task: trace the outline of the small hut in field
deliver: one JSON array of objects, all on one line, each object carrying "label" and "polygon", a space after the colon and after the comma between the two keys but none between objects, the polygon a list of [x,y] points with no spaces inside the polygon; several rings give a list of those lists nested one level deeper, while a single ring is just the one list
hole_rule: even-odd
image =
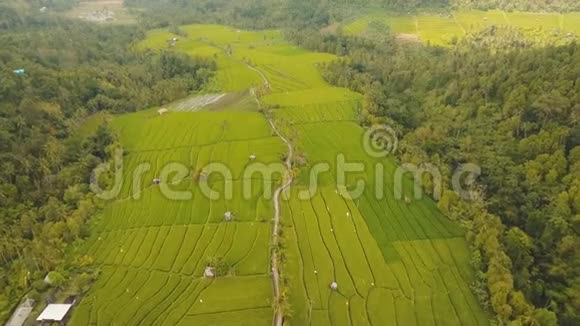
[{"label": "small hut in field", "polygon": [[178,40],[178,38],[177,37],[173,37],[173,38],[168,39],[168,42],[170,47],[174,47],[176,44]]},{"label": "small hut in field", "polygon": [[204,271],[204,277],[207,278],[214,278],[215,276],[215,269],[213,267],[209,266],[207,266]]},{"label": "small hut in field", "polygon": [[229,222],[233,220],[233,213],[229,211],[224,214],[224,220],[227,222]]},{"label": "small hut in field", "polygon": [[158,110],[157,113],[161,116],[169,112],[169,110],[165,108],[162,108]]}]

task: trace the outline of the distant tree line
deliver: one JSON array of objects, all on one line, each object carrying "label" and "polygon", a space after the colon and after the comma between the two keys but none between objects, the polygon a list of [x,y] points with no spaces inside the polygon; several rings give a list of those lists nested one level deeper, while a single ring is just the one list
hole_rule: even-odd
[{"label": "distant tree line", "polygon": [[414,10],[418,8],[443,8],[446,4],[445,0],[438,1],[426,0],[288,0],[195,0],[125,0],[126,5],[137,8],[145,8],[146,10],[142,12],[145,23],[152,27],[162,27],[182,24],[207,22],[225,24],[234,24],[240,27],[253,29],[268,28],[298,28],[327,26],[332,23],[341,21],[368,8],[388,9],[402,11]]},{"label": "distant tree line", "polygon": [[[502,30],[491,28],[460,41],[451,49],[398,43],[393,35],[384,37],[380,43],[367,39],[321,34],[316,30],[287,32],[287,37],[299,45],[314,50],[335,53],[344,57],[323,67],[324,79],[335,85],[345,87],[364,94],[363,124],[386,123],[395,127],[403,136],[399,160],[415,164],[430,163],[439,167],[445,177],[444,193],[438,205],[446,215],[464,225],[473,251],[473,264],[478,271],[474,291],[484,305],[494,312],[500,322],[518,325],[580,325],[580,131],[580,45],[573,43],[557,46],[534,47],[537,43],[512,29]],[[482,168],[478,186],[471,189],[471,201],[464,200],[450,189],[452,171],[462,163],[476,163]],[[429,185],[432,180],[425,176],[425,184]]]},{"label": "distant tree line", "polygon": [[125,0],[127,6],[147,9],[142,14],[145,25],[151,27],[162,27],[194,23],[205,23],[234,24],[239,27],[251,29],[270,28],[294,25],[299,26],[323,26],[329,23],[331,15],[331,9],[330,2],[325,0],[241,0],[237,1],[221,0],[200,0],[196,1],[182,0]]}]

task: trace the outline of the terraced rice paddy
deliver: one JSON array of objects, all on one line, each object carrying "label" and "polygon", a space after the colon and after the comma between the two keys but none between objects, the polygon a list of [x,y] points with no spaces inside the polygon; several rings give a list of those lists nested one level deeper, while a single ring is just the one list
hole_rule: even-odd
[{"label": "terraced rice paddy", "polygon": [[580,24],[579,13],[556,14],[552,13],[505,12],[497,10],[489,11],[460,11],[447,14],[420,14],[416,15],[381,12],[377,12],[356,18],[344,24],[343,29],[345,33],[353,35],[363,35],[370,31],[373,21],[388,25],[393,32],[400,34],[411,34],[419,36],[421,41],[439,45],[447,45],[455,38],[462,37],[467,32],[476,30],[493,25],[510,25],[528,29],[535,29],[540,28],[546,31],[560,31],[566,34],[571,33],[580,34]]},{"label": "terraced rice paddy", "polygon": [[[294,253],[288,265],[288,272],[294,274],[293,293],[294,318],[299,324],[374,325],[483,325],[488,322],[466,285],[472,280],[467,264],[470,257],[459,230],[441,215],[430,200],[417,201],[410,204],[394,199],[391,192],[382,199],[376,199],[371,175],[367,174],[355,178],[367,180],[371,186],[360,199],[352,200],[343,198],[334,187],[335,181],[328,175],[320,182],[321,186],[316,195],[308,201],[298,200],[296,193],[286,206],[285,216],[290,216],[292,225],[284,232],[289,235],[288,245]],[[356,123],[347,120],[338,122],[300,123],[295,124],[304,142],[303,146],[313,161],[333,162],[333,153],[347,152],[351,161],[374,165],[358,146],[362,131]],[[386,159],[386,176],[394,173],[395,165]],[[328,286],[331,279],[340,284],[337,292],[331,291]],[[387,178],[385,189],[389,193],[394,188]],[[347,186],[353,186],[356,182],[353,178],[347,181]],[[294,191],[307,190],[298,186]]]},{"label": "terraced rice paddy", "polygon": [[[262,198],[262,180],[255,180],[253,197],[241,200],[241,172],[251,152],[257,155],[259,161],[266,163],[276,161],[285,148],[277,137],[272,136],[270,127],[262,116],[256,113],[229,112],[217,113],[200,112],[196,113],[176,112],[160,117],[150,110],[118,117],[113,123],[126,147],[125,170],[134,171],[140,163],[151,164],[150,171],[143,173],[141,185],[134,186],[128,172],[119,200],[109,205],[93,224],[95,235],[87,249],[103,267],[103,274],[77,310],[71,322],[81,324],[173,324],[177,322],[185,324],[204,324],[234,315],[249,322],[258,320],[262,323],[271,319],[271,291],[268,270],[270,228],[271,202]],[[232,167],[233,174],[231,178],[235,195],[231,200],[223,198],[210,200],[203,196],[199,187],[189,176],[173,185],[176,189],[189,190],[192,194],[191,200],[177,201],[166,198],[150,181],[158,176],[163,165],[172,162],[181,162],[195,170],[211,161],[222,162]],[[201,278],[209,257],[221,257],[230,267],[230,276],[211,280]],[[235,212],[235,221],[223,223],[225,211]],[[215,189],[224,188],[210,180],[210,185]]]},{"label": "terraced rice paddy", "polygon": [[[442,216],[431,199],[425,198],[408,203],[392,196],[393,180],[384,178],[385,196],[375,197],[375,174],[371,168],[377,163],[385,165],[385,175],[391,177],[397,167],[391,158],[373,159],[364,152],[361,140],[364,131],[357,123],[362,96],[344,89],[331,87],[322,80],[316,65],[334,59],[333,55],[308,52],[285,43],[277,31],[249,32],[218,26],[193,26],[183,27],[189,36],[175,49],[194,55],[210,55],[217,58],[220,69],[214,86],[220,93],[260,86],[263,82],[260,72],[269,80],[270,92],[260,101],[273,107],[273,119],[294,143],[295,150],[305,153],[308,162],[281,203],[285,262],[281,274],[289,280],[289,300],[292,311],[286,322],[293,325],[487,325],[487,316],[478,305],[469,288],[472,277],[469,267],[469,254],[460,229]],[[273,208],[272,200],[262,195],[281,183],[280,175],[253,176],[251,197],[243,199],[244,170],[252,153],[264,164],[278,162],[287,149],[261,113],[225,109],[219,112],[173,112],[159,117],[154,109],[113,118],[112,124],[119,134],[126,151],[124,159],[124,183],[118,199],[110,203],[93,223],[93,235],[86,248],[102,268],[102,275],[74,312],[71,325],[94,325],[271,325],[273,315],[273,292],[269,261]],[[361,179],[369,185],[359,199],[346,199],[338,193],[336,182],[336,156],[342,153],[350,161],[363,162],[369,169],[348,175],[345,186],[350,189]],[[190,172],[174,181],[173,189],[190,191],[191,198],[177,201],[166,198],[151,181],[160,175],[163,166],[171,161],[185,164]],[[232,198],[207,199],[194,176],[196,171],[210,162],[221,162],[231,168],[231,176],[208,178],[212,189],[223,192],[228,180],[233,190]],[[202,278],[204,269],[210,257],[222,257],[230,272],[212,279]],[[331,171],[321,175],[310,199],[301,196],[308,191],[308,168],[325,161]],[[156,30],[138,48],[164,48],[167,33]],[[224,222],[225,211],[234,211],[235,221]],[[142,184],[133,182],[132,172],[141,171]],[[405,193],[411,197],[411,180],[405,180]],[[338,291],[330,290],[330,282],[338,282]]]}]

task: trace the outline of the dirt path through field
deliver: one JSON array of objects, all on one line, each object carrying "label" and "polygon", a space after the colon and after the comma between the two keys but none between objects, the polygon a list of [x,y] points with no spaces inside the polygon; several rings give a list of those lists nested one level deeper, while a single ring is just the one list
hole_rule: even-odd
[{"label": "dirt path through field", "polygon": [[270,83],[266,76],[265,76],[263,72],[262,72],[258,69],[249,64],[246,64],[248,68],[252,70],[257,72],[261,77],[264,81],[264,86],[268,88],[270,88]]},{"label": "dirt path through field", "polygon": [[[283,180],[283,184],[275,190],[273,199],[274,207],[274,217],[271,244],[272,242],[271,260],[272,278],[274,290],[274,303],[280,303],[280,269],[278,265],[278,260],[277,247],[279,243],[279,239],[278,235],[280,223],[280,195],[293,183],[292,166],[293,148],[291,142],[289,141],[279,132],[271,118],[266,117],[271,127],[278,137],[287,145],[288,151],[285,162],[286,170]],[[275,307],[275,313],[273,321],[273,326],[283,326],[283,314],[278,307]],[[247,67],[258,73],[264,81],[264,85],[266,88],[270,88],[270,83],[265,74],[255,67],[246,63]],[[261,103],[255,92],[253,92],[259,107],[261,107]]]},{"label": "dirt path through field", "polygon": [[[274,124],[269,118],[268,120],[274,131],[278,136],[288,147],[288,154],[285,163],[287,171],[284,177],[285,181],[280,187],[276,189],[273,200],[275,209],[272,236],[272,245],[273,245],[271,262],[272,268],[272,275],[274,287],[275,302],[279,302],[280,296],[280,273],[278,263],[278,257],[276,249],[279,240],[278,238],[278,234],[280,222],[280,195],[293,183],[293,177],[291,171],[291,162],[293,153],[293,149],[291,143],[279,133]],[[283,313],[277,309],[275,310],[274,326],[282,326],[283,322]]]}]

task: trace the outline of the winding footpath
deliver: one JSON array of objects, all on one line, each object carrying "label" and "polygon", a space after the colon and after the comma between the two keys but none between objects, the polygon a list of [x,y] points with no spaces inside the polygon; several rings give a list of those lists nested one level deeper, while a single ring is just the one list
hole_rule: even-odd
[{"label": "winding footpath", "polygon": [[[287,171],[284,177],[286,181],[275,191],[273,199],[275,212],[274,215],[274,220],[272,234],[272,246],[273,244],[271,261],[272,269],[272,275],[274,288],[275,302],[280,302],[280,275],[278,263],[278,257],[276,249],[278,245],[279,238],[278,234],[280,221],[280,200],[279,200],[281,193],[291,185],[293,181],[293,177],[291,171],[293,149],[291,143],[279,133],[274,124],[269,118],[268,120],[274,131],[278,136],[288,147],[288,154],[285,163]],[[275,310],[274,326],[282,326],[283,322],[283,315],[279,308]]]},{"label": "winding footpath", "polygon": [[[288,149],[287,157],[285,161],[286,172],[283,178],[283,184],[275,190],[273,199],[274,207],[274,215],[271,245],[272,243],[271,256],[271,263],[272,277],[274,292],[274,301],[276,304],[280,303],[281,296],[280,281],[280,268],[278,264],[278,254],[277,249],[279,242],[280,216],[280,196],[285,190],[289,188],[293,181],[292,168],[293,148],[291,142],[280,133],[276,127],[272,119],[266,116],[266,118],[274,132],[286,145]],[[273,323],[274,326],[283,326],[283,313],[277,306],[275,309]],[[264,82],[264,87],[270,89],[270,83],[264,73],[255,67],[246,63],[246,66],[260,75]],[[252,92],[259,107],[261,108],[261,103],[254,89]]]}]

